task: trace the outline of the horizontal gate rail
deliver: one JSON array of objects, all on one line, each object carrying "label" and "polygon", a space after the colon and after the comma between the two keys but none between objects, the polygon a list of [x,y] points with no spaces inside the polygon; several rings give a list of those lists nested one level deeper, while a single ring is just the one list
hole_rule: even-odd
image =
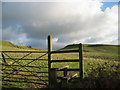
[{"label": "horizontal gate rail", "polygon": [[[80,71],[80,69],[67,69],[67,71]],[[58,70],[56,71],[65,71],[62,69]]]},{"label": "horizontal gate rail", "polygon": [[43,85],[48,85],[44,83],[33,82],[21,81],[9,80],[3,80],[6,81],[10,82],[23,83],[31,83]]},{"label": "horizontal gate rail", "polygon": [[74,60],[52,60],[49,62],[79,62],[81,60],[76,59]]},{"label": "horizontal gate rail", "polygon": [[46,51],[0,51],[2,54],[2,52],[9,53],[49,53]]},{"label": "horizontal gate rail", "polygon": [[34,68],[32,67],[37,68],[48,68],[48,67],[36,66],[30,66],[18,65],[7,65],[1,64],[5,66],[11,66],[9,67],[13,66],[17,66],[24,67],[29,67]]},{"label": "horizontal gate rail", "polygon": [[[5,58],[7,61],[7,59],[18,60],[36,60],[47,61],[49,59],[25,59],[13,58]],[[2,59],[1,57],[0,59]]]},{"label": "horizontal gate rail", "polygon": [[65,51],[53,51],[49,52],[52,54],[57,53],[68,53],[77,52],[78,54],[79,50],[67,50]]},{"label": "horizontal gate rail", "polygon": [[[2,78],[7,78],[18,79],[23,80],[24,79],[25,81],[25,78],[12,77],[2,76]],[[40,81],[44,81],[48,82],[48,80],[44,80],[34,79],[27,79],[29,80]]]},{"label": "horizontal gate rail", "polygon": [[[30,75],[20,74],[8,73],[4,73],[6,74],[10,75],[8,74],[13,75],[15,75],[26,76],[38,77],[49,77],[47,76],[38,76]],[[3,72],[2,74],[4,74]]]},{"label": "horizontal gate rail", "polygon": [[39,72],[33,71],[29,71],[17,70],[12,70],[2,69],[3,72],[4,70],[7,71],[16,71],[23,72],[27,72],[38,73],[49,73],[47,72]]}]

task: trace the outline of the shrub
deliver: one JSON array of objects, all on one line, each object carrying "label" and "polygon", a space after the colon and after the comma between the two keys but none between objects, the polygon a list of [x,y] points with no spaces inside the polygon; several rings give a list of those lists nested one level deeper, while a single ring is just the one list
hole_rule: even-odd
[{"label": "shrub", "polygon": [[118,65],[110,65],[109,63],[105,63],[102,65],[97,65],[99,66],[95,68],[91,68],[91,72],[87,75],[89,76],[84,78],[85,79],[79,80],[75,80],[72,82],[71,83],[69,87],[72,88],[120,88],[120,67],[119,63]]}]

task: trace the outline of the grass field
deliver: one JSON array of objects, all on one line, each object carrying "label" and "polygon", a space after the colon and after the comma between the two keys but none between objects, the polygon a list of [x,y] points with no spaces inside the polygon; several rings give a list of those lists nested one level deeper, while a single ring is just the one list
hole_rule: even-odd
[{"label": "grass field", "polygon": [[[84,79],[80,81],[74,81],[70,83],[69,88],[86,88],[103,87],[109,87],[120,88],[120,61],[118,51],[120,46],[116,45],[100,45],[84,44],[83,47],[83,51],[84,69]],[[35,48],[31,48],[23,46],[15,45],[9,42],[5,41],[0,41],[0,45],[2,46],[2,50],[0,50],[1,51],[47,51],[45,50]],[[19,83],[9,82],[3,81],[3,86],[1,87],[6,87],[27,88],[41,88],[42,86],[38,84],[32,84],[26,83],[28,84],[23,83]],[[8,70],[13,70],[17,69],[14,72],[18,71],[19,74],[30,75],[32,74],[33,76],[29,77],[25,77],[24,78],[28,78],[25,80],[31,79],[40,79],[35,77],[34,76],[36,74],[40,77],[41,76],[47,76],[47,74],[41,74],[35,73],[21,72],[20,70],[28,71],[23,67],[19,66],[10,67],[2,65],[3,70],[4,68]],[[43,68],[44,67],[47,67],[47,61],[43,61],[37,60],[29,64],[29,66],[35,66],[42,67],[42,68],[33,68],[27,67],[28,70],[33,71],[47,72],[47,68]],[[52,55],[52,59],[54,60],[69,59],[78,59],[79,54],[77,53],[70,53],[68,54],[56,54]],[[54,63],[53,62],[52,67],[59,67],[67,65],[71,66],[69,67],[71,68],[78,68],[79,66],[79,64],[75,62],[71,63],[72,62],[68,63]],[[80,45],[74,44],[73,45],[69,45],[59,50],[73,50],[78,49],[78,46]],[[6,53],[12,58],[20,58],[24,56],[26,54],[24,53],[19,54],[15,53]],[[35,53],[27,56],[23,59],[28,59],[26,58],[33,59],[40,57],[38,56],[45,54],[43,53]],[[33,60],[26,61],[28,60],[20,60],[22,61],[18,61],[18,63],[14,63],[14,65],[20,65],[18,64],[24,65],[32,61]],[[2,71],[2,76],[6,76],[8,75],[4,73],[11,73],[11,71]],[[24,77],[23,76],[10,75],[10,77],[13,77],[22,78]],[[15,61],[13,60],[9,60],[8,58],[7,63],[9,64],[11,64]],[[5,80],[14,80],[16,79],[10,78],[5,78]],[[46,55],[41,58],[43,59],[47,59],[47,55]],[[47,80],[47,77],[41,78]],[[6,58],[7,58],[6,54],[5,57]],[[71,72],[69,73],[73,73],[75,72]],[[2,61],[1,63],[3,63]],[[36,80],[32,80],[34,81]]]}]

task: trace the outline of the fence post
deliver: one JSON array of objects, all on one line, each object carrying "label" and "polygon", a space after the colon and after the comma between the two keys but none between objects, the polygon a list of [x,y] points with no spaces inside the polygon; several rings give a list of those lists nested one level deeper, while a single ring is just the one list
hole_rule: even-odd
[{"label": "fence post", "polygon": [[68,69],[67,66],[64,70],[64,77],[66,77],[68,73],[66,72],[68,72],[67,69]]},{"label": "fence post", "polygon": [[51,63],[51,57],[52,45],[52,36],[49,35],[48,38],[48,76],[49,84],[50,86],[51,82],[50,80],[52,79],[50,79],[51,77],[50,78],[51,73],[50,75]]},{"label": "fence post", "polygon": [[68,79],[65,77],[63,77],[62,80],[62,85],[60,86],[64,87],[67,87],[68,83]]},{"label": "fence post", "polygon": [[51,86],[56,87],[57,85],[57,68],[51,68],[50,71],[50,80],[49,78],[50,82],[50,86],[53,87]]},{"label": "fence post", "polygon": [[80,43],[79,46],[79,57],[80,63],[79,61],[80,65],[79,63],[80,72],[80,76],[81,80],[84,76],[83,73],[84,75],[83,71],[84,72],[83,68],[84,69],[83,65],[83,61],[82,50],[82,43]]}]

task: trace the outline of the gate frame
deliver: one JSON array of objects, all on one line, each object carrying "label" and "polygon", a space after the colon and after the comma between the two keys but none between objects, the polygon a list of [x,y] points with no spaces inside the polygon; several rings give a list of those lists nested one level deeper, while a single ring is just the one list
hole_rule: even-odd
[{"label": "gate frame", "polygon": [[[84,69],[83,62],[84,64],[83,59],[82,47],[83,49],[82,44],[81,42],[79,45],[79,49],[78,50],[74,50],[60,51],[52,51],[52,37],[50,34],[48,37],[48,76],[49,86],[53,85],[54,84],[52,83],[57,81],[55,80],[56,78],[56,74],[55,76],[56,72],[54,73],[53,74],[53,69],[54,69],[56,68],[51,68],[51,63],[54,62],[79,62],[79,69],[68,69],[68,71],[79,71],[79,78],[82,79],[84,78]],[[52,60],[51,55],[51,54],[56,53],[70,53],[71,52],[78,52],[79,54],[79,59],[77,60]],[[55,81],[51,80],[54,79]]]},{"label": "gate frame", "polygon": [[[59,51],[52,51],[52,37],[50,34],[48,37],[48,53],[47,51],[48,55],[48,85],[51,85],[53,83],[52,80],[53,82],[52,78],[56,78],[56,76],[52,74],[54,73],[52,72],[53,68],[51,68],[51,63],[55,62],[53,63],[58,62],[79,62],[79,69],[66,69],[69,71],[79,71],[79,78],[82,79],[84,78],[84,69],[83,62],[84,64],[83,60],[82,47],[83,49],[82,44],[81,42],[79,45],[79,49],[77,50],[73,50]],[[51,54],[58,53],[72,53],[70,52],[75,52],[79,53],[79,59],[71,60],[52,60]],[[46,51],[0,51],[1,53],[5,52],[9,52],[16,53],[14,52],[25,53],[46,53]],[[3,58],[4,60],[4,57],[2,54]]]}]

